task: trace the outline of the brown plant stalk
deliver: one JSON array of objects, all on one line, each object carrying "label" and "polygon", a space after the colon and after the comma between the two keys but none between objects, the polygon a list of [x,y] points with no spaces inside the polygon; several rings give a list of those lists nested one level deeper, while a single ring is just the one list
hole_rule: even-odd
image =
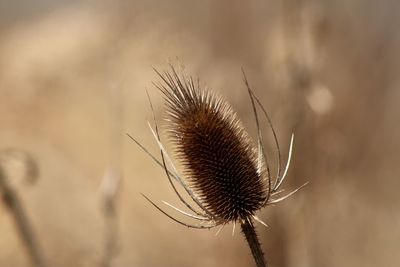
[{"label": "brown plant stalk", "polygon": [[2,198],[4,203],[12,215],[20,238],[22,241],[31,260],[32,266],[37,267],[46,267],[47,265],[43,256],[43,253],[40,247],[30,221],[25,211],[24,206],[19,197],[18,194],[10,184],[9,179],[15,178],[7,175],[6,169],[9,158],[13,160],[22,161],[18,164],[22,164],[26,171],[24,179],[31,184],[35,180],[36,180],[38,172],[36,162],[25,152],[14,149],[7,149],[0,152],[1,157],[0,160],[0,195]]}]

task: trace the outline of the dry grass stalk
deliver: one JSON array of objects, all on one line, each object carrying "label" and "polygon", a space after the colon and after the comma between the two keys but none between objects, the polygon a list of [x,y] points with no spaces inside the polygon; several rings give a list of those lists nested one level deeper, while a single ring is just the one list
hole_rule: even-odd
[{"label": "dry grass stalk", "polygon": [[1,157],[0,162],[0,195],[2,196],[4,203],[7,207],[12,215],[20,237],[24,244],[31,261],[33,267],[46,267],[47,265],[45,262],[42,251],[39,245],[34,231],[28,218],[23,205],[16,191],[12,187],[9,182],[9,179],[14,177],[8,177],[8,174],[6,170],[8,160],[19,161],[18,164],[25,168],[24,180],[31,183],[37,179],[38,172],[36,163],[34,159],[26,153],[15,149],[6,149],[0,153]]},{"label": "dry grass stalk", "polygon": [[108,267],[112,266],[112,262],[117,255],[119,251],[118,205],[117,201],[122,182],[121,152],[122,146],[121,139],[123,108],[121,87],[118,85],[116,86],[112,86],[108,89],[109,115],[109,120],[111,125],[109,134],[110,136],[110,153],[109,166],[105,173],[101,183],[101,191],[102,201],[101,205],[105,228],[104,245],[104,249],[101,261],[99,266]]}]

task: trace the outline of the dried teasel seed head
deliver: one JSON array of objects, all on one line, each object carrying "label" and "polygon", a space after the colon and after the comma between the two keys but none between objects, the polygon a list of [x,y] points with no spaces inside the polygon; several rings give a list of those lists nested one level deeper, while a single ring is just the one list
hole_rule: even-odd
[{"label": "dried teasel seed head", "polygon": [[249,137],[237,115],[226,101],[212,92],[201,88],[198,82],[194,83],[192,78],[179,73],[171,65],[171,70],[159,74],[164,82],[157,85],[163,94],[166,103],[167,113],[167,128],[169,140],[173,143],[176,155],[184,169],[185,178],[206,209],[212,213],[218,221],[223,222],[234,221],[240,219],[247,219],[263,206],[268,196],[269,189],[263,168],[258,167],[256,147]]}]

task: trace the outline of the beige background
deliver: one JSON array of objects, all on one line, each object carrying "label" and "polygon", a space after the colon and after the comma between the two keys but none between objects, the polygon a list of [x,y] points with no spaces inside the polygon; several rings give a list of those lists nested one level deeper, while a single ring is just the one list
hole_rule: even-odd
[{"label": "beige background", "polygon": [[[284,189],[289,190],[309,181],[309,185],[284,203],[262,210],[259,215],[270,227],[257,226],[270,266],[381,266],[394,267],[400,265],[399,160],[400,109],[399,70],[400,29],[398,16],[400,5],[397,1],[223,1],[121,1],[2,1],[0,5],[0,149],[11,147],[25,150],[35,157],[40,170],[39,180],[31,186],[16,178],[10,181],[22,199],[49,266],[99,266],[104,253],[105,225],[101,209],[101,182],[109,167],[122,172],[122,181],[116,205],[118,210],[118,251],[111,266],[253,266],[253,260],[239,231],[232,237],[232,226],[227,226],[215,237],[216,229],[209,231],[189,230],[171,221],[149,205],[139,193],[145,193],[155,201],[166,200],[183,208],[169,186],[162,169],[155,165],[124,133],[132,134],[154,153],[159,153],[146,123],[151,117],[145,90],[152,96],[158,118],[162,121],[163,109],[161,99],[152,82],[159,80],[151,67],[166,68],[168,62],[183,62],[188,72],[200,77],[202,83],[223,95],[236,110],[252,136],[256,133],[250,105],[242,80],[240,67],[244,67],[254,88],[272,117],[285,159],[291,131],[296,134],[292,165]],[[0,203],[0,266],[31,266],[14,226],[10,212]],[[268,153],[276,160],[270,132],[263,126]]]}]

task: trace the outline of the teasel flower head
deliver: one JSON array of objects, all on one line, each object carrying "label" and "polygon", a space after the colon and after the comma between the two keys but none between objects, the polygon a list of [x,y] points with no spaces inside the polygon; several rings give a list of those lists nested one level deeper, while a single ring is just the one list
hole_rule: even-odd
[{"label": "teasel flower head", "polygon": [[[231,222],[240,224],[256,260],[257,266],[266,266],[260,246],[253,225],[252,218],[264,224],[255,214],[265,206],[279,202],[296,192],[299,188],[285,196],[274,198],[286,175],[290,160],[291,149],[293,142],[293,135],[290,144],[289,158],[284,172],[281,176],[280,159],[281,155],[275,132],[268,114],[251,89],[244,73],[243,76],[251,101],[258,133],[258,140],[257,145],[252,141],[238,117],[226,100],[213,92],[202,88],[199,82],[177,70],[171,65],[170,70],[162,72],[155,70],[161,79],[160,83],[155,84],[162,93],[166,107],[166,120],[165,127],[168,139],[173,145],[176,158],[183,168],[183,179],[176,169],[161,140],[156,122],[155,129],[151,128],[161,151],[161,160],[159,160],[133,138],[132,139],[163,168],[175,192],[181,201],[192,212],[187,212],[175,207],[168,203],[164,203],[184,215],[202,222],[198,224],[189,224],[181,221],[170,215],[145,196],[156,208],[175,221],[188,227],[206,229],[221,225],[225,225]],[[272,178],[268,162],[264,151],[259,124],[257,104],[267,119],[273,133],[278,153],[278,173],[276,179]],[[180,184],[191,198],[195,204],[188,203],[177,190],[173,180]]]}]

